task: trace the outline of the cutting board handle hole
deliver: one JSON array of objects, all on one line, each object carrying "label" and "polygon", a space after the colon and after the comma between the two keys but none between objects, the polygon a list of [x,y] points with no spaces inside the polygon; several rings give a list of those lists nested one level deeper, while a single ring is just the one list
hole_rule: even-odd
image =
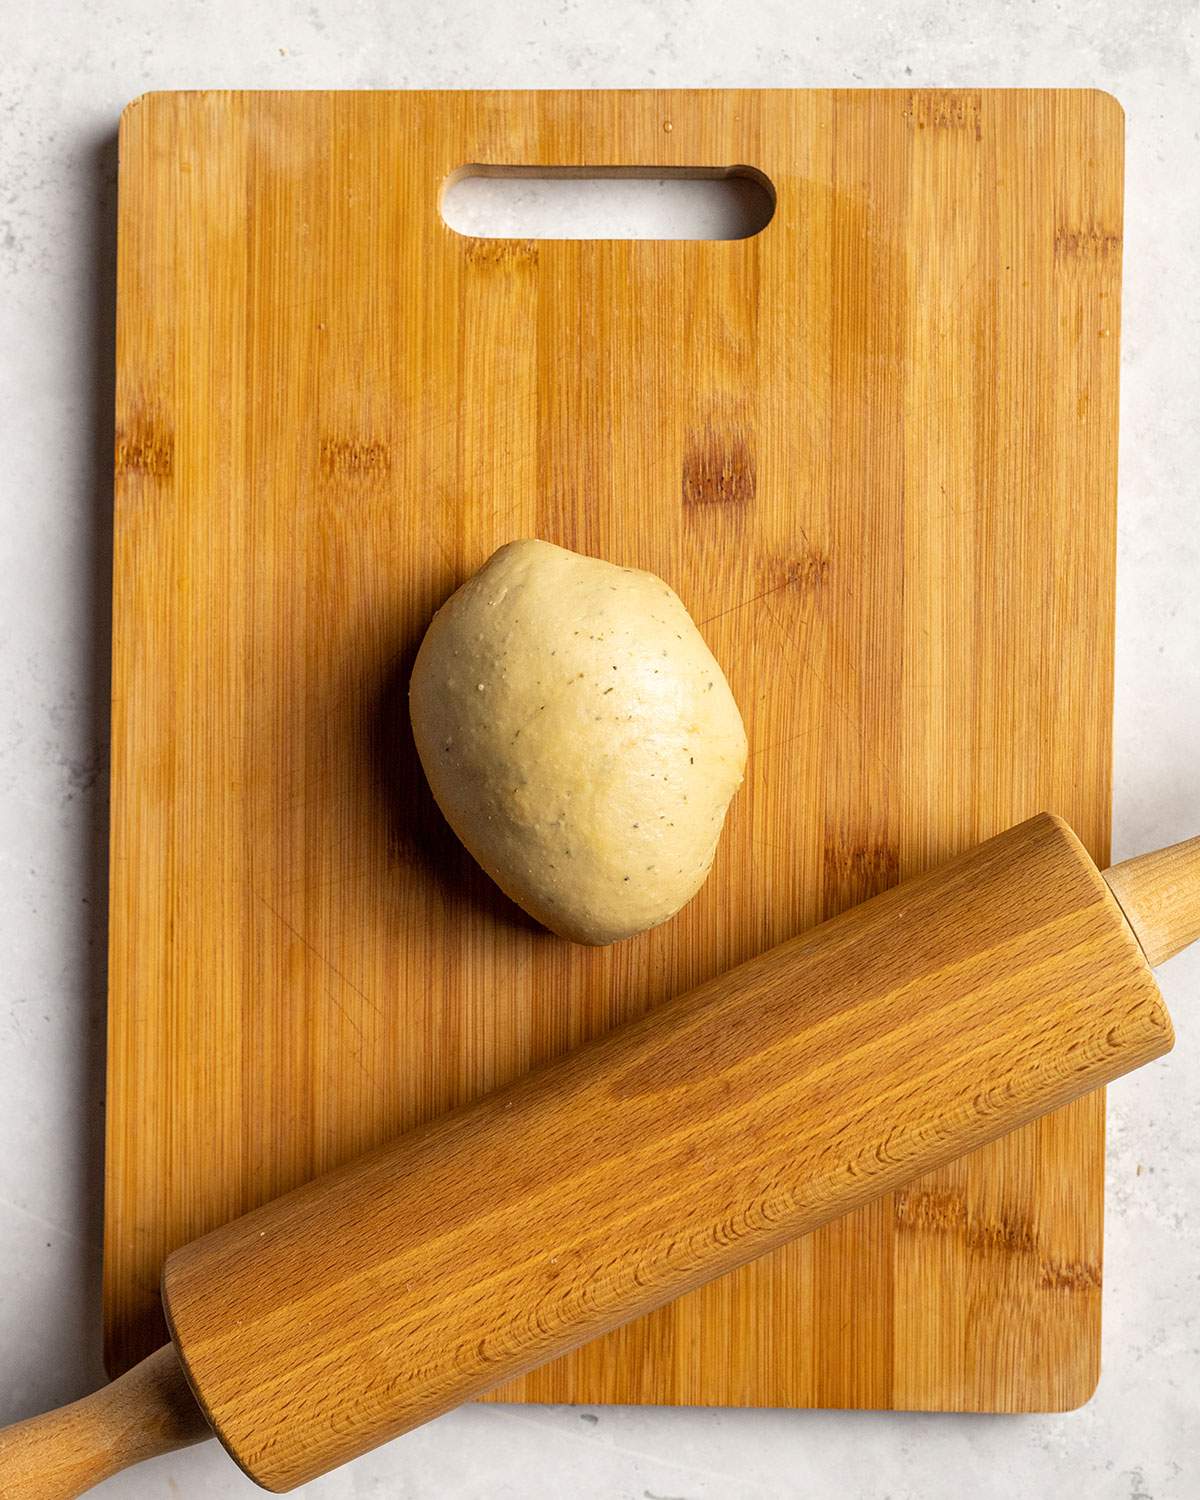
[{"label": "cutting board handle hole", "polygon": [[451,230],[466,237],[506,239],[689,240],[731,241],[749,238],[764,229],[774,214],[776,198],[770,179],[753,167],[549,167],[466,165],[450,176],[443,186],[440,205],[442,217]]}]

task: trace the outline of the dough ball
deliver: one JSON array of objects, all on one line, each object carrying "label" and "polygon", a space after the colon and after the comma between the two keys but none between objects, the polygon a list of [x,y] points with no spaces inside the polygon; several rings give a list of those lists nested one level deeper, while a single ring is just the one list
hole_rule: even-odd
[{"label": "dough ball", "polygon": [[437,612],[418,652],[409,689],[415,743],[435,798],[453,829],[477,861],[509,896],[545,926],[575,942],[606,945],[664,922],[693,897],[709,871],[729,802],[744,778],[746,733],[727,681],[681,601],[661,579],[533,539],[502,546]]}]

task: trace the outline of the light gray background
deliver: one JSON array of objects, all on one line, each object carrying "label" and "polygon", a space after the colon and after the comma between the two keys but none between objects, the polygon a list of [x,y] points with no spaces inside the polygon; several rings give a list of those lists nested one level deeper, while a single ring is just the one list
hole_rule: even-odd
[{"label": "light gray background", "polygon": [[[0,10],[0,1326],[0,1423],[67,1400],[99,1384],[98,1299],[103,1007],[98,920],[106,771],[105,664],[115,120],[127,100],[148,88],[703,85],[1099,85],[1116,93],[1128,115],[1115,816],[1117,857],[1200,831],[1200,513],[1200,198],[1198,194],[1200,9],[1182,0],[1027,0],[863,5],[857,1],[707,0],[697,3],[460,0],[446,5],[225,0],[171,6],[158,0],[7,0]],[[1161,972],[1180,1036],[1177,1053],[1111,1089],[1103,1382],[1080,1413],[1024,1418],[794,1412],[474,1407],[451,1415],[303,1491],[327,1500],[370,1495],[408,1500],[744,1500],[787,1497],[1089,1496],[1152,1500],[1200,1495],[1200,1168],[1200,954],[1189,955]],[[107,1498],[259,1494],[210,1443],[109,1481]]]}]

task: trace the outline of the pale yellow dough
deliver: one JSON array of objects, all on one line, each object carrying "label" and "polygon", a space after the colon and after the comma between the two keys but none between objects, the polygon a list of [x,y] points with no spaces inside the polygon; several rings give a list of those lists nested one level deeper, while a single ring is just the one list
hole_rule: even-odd
[{"label": "pale yellow dough", "polygon": [[708,874],[729,802],[743,780],[747,737],[728,683],[680,599],[660,578],[534,540],[504,545],[436,614],[418,652],[409,689],[415,743],[433,792],[450,825],[478,862],[509,896],[549,929],[576,942],[606,945],[666,921],[694,895]]}]

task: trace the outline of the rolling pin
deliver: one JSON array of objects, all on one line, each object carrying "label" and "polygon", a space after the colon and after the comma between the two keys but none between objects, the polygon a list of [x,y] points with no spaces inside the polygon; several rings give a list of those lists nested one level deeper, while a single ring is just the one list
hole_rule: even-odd
[{"label": "rolling pin", "polygon": [[0,1433],[0,1494],[42,1500],[74,1495],[128,1464],[215,1433],[237,1464],[265,1489],[283,1492],[1149,1061],[1171,1048],[1172,1028],[1150,968],[1200,935],[1200,838],[1100,872],[1060,819],[1043,814],[731,971],[484,1099],[417,1130],[173,1252],[161,1285],[172,1342],[98,1395]]}]

